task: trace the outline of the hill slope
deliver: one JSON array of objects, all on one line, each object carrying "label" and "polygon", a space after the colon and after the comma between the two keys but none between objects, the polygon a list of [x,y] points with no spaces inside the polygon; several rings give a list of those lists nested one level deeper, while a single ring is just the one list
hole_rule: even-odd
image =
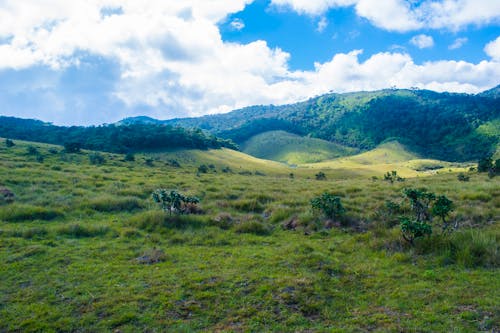
[{"label": "hill slope", "polygon": [[253,106],[225,114],[183,119],[168,120],[164,123],[204,129],[222,137],[231,139],[238,143],[243,143],[253,136],[267,131],[282,130],[304,136],[309,136],[365,150],[372,149],[387,139],[394,138],[426,157],[457,161],[473,160],[495,151],[499,138],[475,130],[481,125],[500,118],[500,103],[497,87],[478,95],[443,93],[421,90],[388,90],[340,94],[329,94],[317,97],[301,103],[279,106]]},{"label": "hill slope", "polygon": [[339,145],[334,143],[319,139],[304,137],[283,131],[269,131],[254,136],[241,145],[242,151],[250,155],[265,159],[277,161],[292,164],[314,163],[356,153],[356,149]]}]

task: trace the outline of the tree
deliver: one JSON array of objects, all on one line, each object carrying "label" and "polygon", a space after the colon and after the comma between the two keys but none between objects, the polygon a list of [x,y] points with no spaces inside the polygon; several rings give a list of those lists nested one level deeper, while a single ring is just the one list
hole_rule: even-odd
[{"label": "tree", "polygon": [[384,180],[387,181],[391,182],[391,185],[395,181],[403,182],[405,179],[401,177],[397,174],[397,171],[393,170],[391,172],[387,172],[384,176]]},{"label": "tree", "polygon": [[478,161],[478,165],[477,168],[478,172],[487,172],[493,167],[492,165],[493,163],[492,156],[485,156]]},{"label": "tree", "polygon": [[326,174],[323,172],[318,172],[315,176],[316,180],[326,180]]},{"label": "tree", "polygon": [[188,209],[187,211],[188,206],[196,205],[200,202],[199,198],[192,196],[185,196],[175,190],[157,189],[152,193],[152,197],[155,202],[158,203],[165,212],[169,212],[170,216],[173,213],[177,214],[182,213],[189,213]]},{"label": "tree", "polygon": [[6,147],[11,148],[9,147],[13,147],[15,144],[12,140],[8,139],[6,139],[5,142]]}]

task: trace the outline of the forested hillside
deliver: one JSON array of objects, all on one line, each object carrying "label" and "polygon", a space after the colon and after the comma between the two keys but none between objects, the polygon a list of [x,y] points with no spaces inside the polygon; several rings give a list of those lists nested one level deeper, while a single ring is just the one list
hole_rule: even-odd
[{"label": "forested hillside", "polygon": [[[500,108],[499,87],[490,90],[477,95],[435,92],[422,90],[388,90],[341,94],[328,94],[299,103],[281,106],[253,106],[225,114],[183,119],[166,120],[164,123],[204,129],[222,137],[242,143],[253,136],[267,131],[284,130],[291,133],[319,138],[364,150],[372,149],[387,139],[396,139],[423,156],[454,161],[460,161],[477,159],[494,151],[498,142]],[[134,122],[129,117],[128,122]]]},{"label": "forested hillside", "polygon": [[138,123],[120,126],[111,125],[86,127],[70,127],[56,126],[36,120],[24,119],[9,117],[0,117],[0,137],[49,143],[62,145],[71,144],[75,147],[79,147],[87,149],[121,153],[131,151],[178,148],[194,148],[201,149],[227,147],[233,149],[237,148],[232,142],[209,135],[198,129],[185,129],[180,127],[161,124],[142,124]]}]

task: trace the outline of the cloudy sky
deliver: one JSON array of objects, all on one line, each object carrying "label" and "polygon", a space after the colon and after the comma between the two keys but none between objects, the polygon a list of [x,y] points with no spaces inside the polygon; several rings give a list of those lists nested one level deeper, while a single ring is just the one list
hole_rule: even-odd
[{"label": "cloudy sky", "polygon": [[162,119],[217,113],[255,104],[280,104],[294,102],[331,91],[338,92],[415,87],[432,90],[476,93],[500,84],[500,0],[181,0],[0,0],[0,114],[28,118],[35,118],[60,124],[97,124],[114,122],[129,116],[146,115]]}]

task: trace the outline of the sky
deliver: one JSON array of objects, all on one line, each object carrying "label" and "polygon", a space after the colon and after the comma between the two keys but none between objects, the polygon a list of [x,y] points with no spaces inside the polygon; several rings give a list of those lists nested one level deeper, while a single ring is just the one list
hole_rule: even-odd
[{"label": "sky", "polygon": [[500,0],[143,0],[0,0],[0,115],[34,118],[60,125],[95,125],[115,122],[127,117],[144,115],[160,119],[197,116],[225,112],[251,105],[292,103],[323,94],[391,88],[414,88],[475,94],[500,84]]}]

